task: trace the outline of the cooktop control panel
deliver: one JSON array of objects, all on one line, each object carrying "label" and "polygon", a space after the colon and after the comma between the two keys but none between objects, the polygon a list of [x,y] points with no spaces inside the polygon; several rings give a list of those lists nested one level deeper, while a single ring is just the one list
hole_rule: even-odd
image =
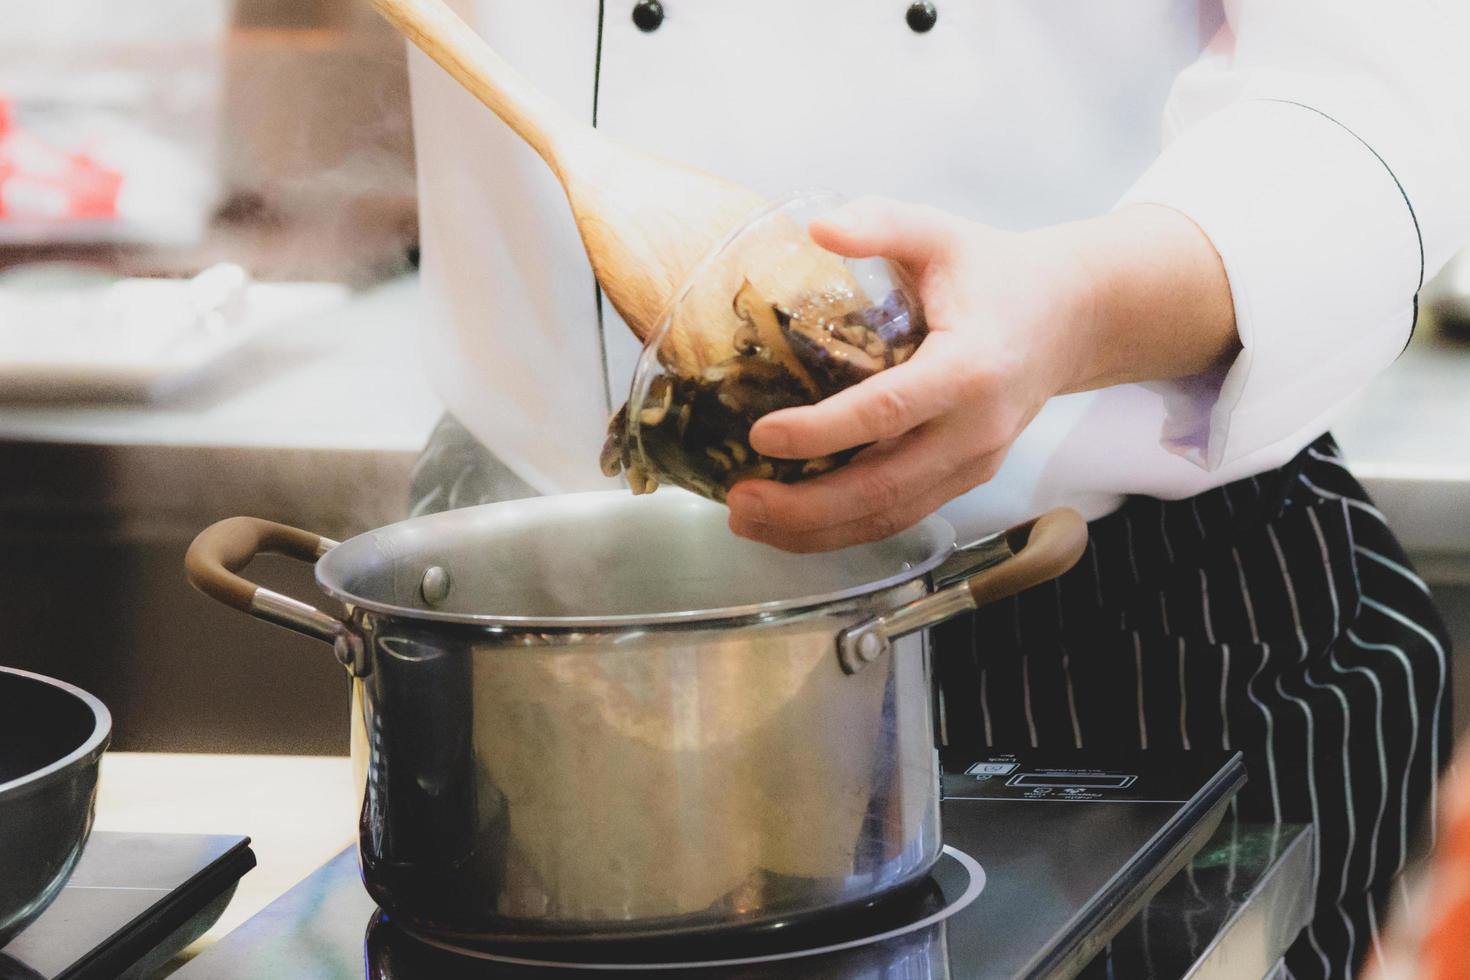
[{"label": "cooktop control panel", "polygon": [[1049,760],[1044,753],[1032,750],[1022,754],[995,752],[974,760],[945,758],[942,786],[945,799],[1028,800],[1066,802],[1184,802],[1199,790],[1201,776],[1219,768],[1229,755],[1224,753],[1180,753],[1174,764],[1161,765],[1157,753],[1146,762],[1113,752],[1095,762],[1083,753],[1071,752],[1060,758]]}]

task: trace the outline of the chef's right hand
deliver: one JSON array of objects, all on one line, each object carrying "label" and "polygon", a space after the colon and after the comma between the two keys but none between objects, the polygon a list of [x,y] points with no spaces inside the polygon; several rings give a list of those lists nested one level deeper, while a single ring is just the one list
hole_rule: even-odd
[{"label": "chef's right hand", "polygon": [[807,459],[867,445],[846,467],[791,485],[759,480],[739,482],[728,494],[733,532],[793,551],[822,551],[885,538],[994,476],[1016,438],[1051,395],[1130,381],[1178,377],[1204,372],[1224,362],[1238,349],[1229,285],[1213,245],[1185,215],[1159,206],[1137,205],[1094,220],[1018,233],[1003,231],[922,206],[866,197],[811,225],[816,243],[847,257],[886,256],[907,268],[917,285],[930,333],[910,359],[816,404],[771,413],[754,424],[749,442],[762,455]]}]

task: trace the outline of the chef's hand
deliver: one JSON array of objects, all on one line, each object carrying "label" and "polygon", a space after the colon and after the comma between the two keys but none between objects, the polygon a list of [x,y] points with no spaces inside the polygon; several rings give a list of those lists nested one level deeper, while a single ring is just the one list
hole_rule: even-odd
[{"label": "chef's hand", "polygon": [[742,481],[729,491],[730,526],[734,533],[793,551],[822,551],[888,537],[994,476],[1016,438],[1052,395],[1134,381],[1184,377],[1217,368],[1239,350],[1229,286],[1217,253],[1199,228],[1179,212],[1142,204],[1100,218],[1023,233],[1004,232],[926,207],[868,197],[811,224],[810,235],[821,246],[848,257],[885,256],[907,268],[916,283],[930,333],[911,358],[815,405],[777,411],[757,421],[749,437],[755,451],[779,458],[811,458],[867,445],[847,466],[792,486],[764,480]]}]

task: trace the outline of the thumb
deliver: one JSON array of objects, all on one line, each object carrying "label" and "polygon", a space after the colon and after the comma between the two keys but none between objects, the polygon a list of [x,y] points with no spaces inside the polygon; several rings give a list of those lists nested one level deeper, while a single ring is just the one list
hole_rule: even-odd
[{"label": "thumb", "polygon": [[863,197],[809,223],[809,235],[816,244],[840,255],[852,258],[879,256],[891,259],[914,270],[920,270],[951,246],[958,234],[959,219],[935,208],[876,197]]}]

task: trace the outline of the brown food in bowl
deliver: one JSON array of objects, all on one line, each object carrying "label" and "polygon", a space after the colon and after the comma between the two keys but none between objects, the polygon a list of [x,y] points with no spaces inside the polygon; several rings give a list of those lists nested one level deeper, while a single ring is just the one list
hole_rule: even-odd
[{"label": "brown food in bowl", "polygon": [[758,455],[749,445],[749,431],[759,417],[779,409],[815,403],[911,356],[925,334],[923,318],[899,289],[874,305],[858,290],[807,295],[790,304],[773,303],[746,279],[731,304],[740,324],[733,335],[734,356],[710,365],[692,376],[674,371],[654,377],[634,419],[627,404],[612,419],[601,457],[602,471],[610,477],[624,471],[634,493],[652,492],[661,478],[721,502],[731,486],[742,479],[757,478],[794,482],[828,471],[847,461],[857,449],[806,461]]}]

